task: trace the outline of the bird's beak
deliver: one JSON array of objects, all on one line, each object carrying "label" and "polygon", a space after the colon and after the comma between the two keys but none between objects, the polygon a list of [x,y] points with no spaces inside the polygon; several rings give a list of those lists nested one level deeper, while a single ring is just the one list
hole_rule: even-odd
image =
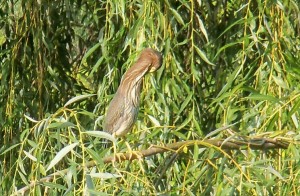
[{"label": "bird's beak", "polygon": [[149,71],[151,73],[155,71],[157,69],[155,67],[151,67]]},{"label": "bird's beak", "polygon": [[152,66],[149,71],[151,73],[157,70],[157,67],[153,66]]}]

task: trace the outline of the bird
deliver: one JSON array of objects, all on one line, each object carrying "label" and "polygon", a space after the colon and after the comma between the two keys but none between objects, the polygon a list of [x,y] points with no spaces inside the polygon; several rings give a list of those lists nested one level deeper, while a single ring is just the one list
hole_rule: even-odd
[{"label": "bird", "polygon": [[145,48],[141,53],[139,57],[135,63],[131,66],[123,76],[121,80],[120,84],[114,96],[109,105],[104,119],[103,130],[111,134],[115,137],[120,137],[124,138],[131,130],[133,126],[137,119],[139,109],[142,80],[145,75],[150,72],[153,72],[160,68],[162,64],[162,55],[158,51],[151,48]]}]

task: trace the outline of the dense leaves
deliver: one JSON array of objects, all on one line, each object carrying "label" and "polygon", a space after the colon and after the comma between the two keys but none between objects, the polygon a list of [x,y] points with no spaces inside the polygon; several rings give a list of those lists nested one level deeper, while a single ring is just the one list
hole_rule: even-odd
[{"label": "dense leaves", "polygon": [[[0,136],[0,169],[1,195],[9,195],[19,188],[59,170],[68,169],[68,174],[30,188],[30,194],[39,195],[45,192],[49,194],[101,194],[188,194],[240,195],[256,193],[260,195],[291,193],[295,195],[299,194],[299,127],[300,21],[298,1],[288,0],[275,1],[267,0],[244,1],[240,0],[210,1],[140,1],[92,1],[88,0],[76,1],[38,1],[13,0],[0,2]],[[130,151],[123,141],[119,141],[110,152],[101,145],[103,138],[113,140],[110,136],[101,133],[103,116],[108,104],[117,88],[123,74],[134,61],[141,50],[146,47],[152,47],[162,52],[164,59],[162,68],[144,79],[139,116],[134,131],[125,138],[134,150],[146,149],[152,145],[162,145],[184,140],[207,138],[243,138],[268,137],[288,140],[292,143],[287,150],[260,152],[247,149],[240,151],[224,151],[219,148],[205,148],[181,149],[176,154],[166,153],[129,163],[104,164],[102,159],[109,153]],[[92,160],[97,163],[97,167],[77,169]]]}]

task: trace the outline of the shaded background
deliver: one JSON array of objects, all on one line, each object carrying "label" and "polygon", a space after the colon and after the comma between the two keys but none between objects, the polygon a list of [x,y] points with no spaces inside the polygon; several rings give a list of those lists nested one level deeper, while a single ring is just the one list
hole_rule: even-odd
[{"label": "shaded background", "polygon": [[[102,155],[96,155],[102,149],[93,137],[81,135],[86,130],[101,130],[102,117],[123,75],[143,48],[150,47],[161,51],[164,57],[163,67],[155,73],[145,76],[138,122],[128,140],[133,145],[141,142],[138,149],[144,149],[153,144],[165,144],[188,139],[200,139],[217,128],[234,124],[233,129],[217,132],[213,137],[226,138],[234,136],[252,137],[259,136],[290,138],[294,145],[299,137],[299,76],[300,21],[299,2],[290,0],[274,1],[185,1],[75,1],[34,1],[12,0],[0,3],[0,80],[0,122],[1,194],[10,194],[16,186],[22,186],[28,181],[38,179],[45,175],[46,166],[63,147],[76,141],[82,142],[80,147],[76,147],[74,156],[64,158],[53,170],[60,170],[93,159],[100,160]],[[128,168],[125,162],[116,168],[105,165],[97,169],[106,172],[127,174],[120,185],[108,186],[120,179],[111,178],[105,182],[94,178],[94,190],[105,193],[140,193],[149,194],[166,193],[171,194],[206,193],[221,194],[234,193],[283,194],[289,192],[296,194],[299,189],[299,147],[292,145],[285,152],[234,152],[229,159],[222,151],[198,149],[187,153],[165,168],[167,174],[157,175],[155,168],[163,167],[169,156],[164,154],[149,158],[146,162],[135,162]],[[67,190],[75,194],[84,192],[85,172],[77,174],[73,171],[71,180],[59,180],[52,184],[59,184],[63,187],[52,186],[54,194],[63,193]],[[78,101],[63,107],[70,98],[85,94],[97,94]],[[142,173],[138,172],[140,164],[145,167]],[[87,141],[97,147],[84,146]],[[35,195],[41,190],[35,187]],[[239,165],[231,164],[234,159]]]}]

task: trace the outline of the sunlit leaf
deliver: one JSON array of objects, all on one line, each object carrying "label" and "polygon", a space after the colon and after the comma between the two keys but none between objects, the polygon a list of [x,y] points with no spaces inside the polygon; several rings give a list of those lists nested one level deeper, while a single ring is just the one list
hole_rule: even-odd
[{"label": "sunlit leaf", "polygon": [[286,83],[282,80],[283,79],[279,77],[272,75],[274,76],[272,76],[274,80],[277,85],[283,88],[288,89],[288,87]]},{"label": "sunlit leaf", "polygon": [[176,19],[180,24],[184,25],[184,22],[182,18],[178,12],[174,9],[173,8],[169,8]]},{"label": "sunlit leaf", "polygon": [[69,105],[78,101],[80,101],[84,99],[88,98],[92,96],[95,96],[95,94],[88,94],[84,95],[81,95],[74,97],[67,102],[64,106],[65,107]]},{"label": "sunlit leaf", "polygon": [[198,16],[200,15],[196,15],[197,17],[197,18],[201,31],[205,37],[207,42],[209,42],[209,40],[207,32],[203,23],[200,17]]},{"label": "sunlit leaf", "polygon": [[203,60],[210,65],[216,65],[214,63],[210,62],[210,61],[207,57],[205,53],[196,46],[195,45],[195,49],[197,53],[201,58]]},{"label": "sunlit leaf", "polygon": [[68,154],[71,150],[78,145],[78,143],[74,143],[72,144],[71,144],[65,147],[59,151],[51,161],[49,165],[46,170],[46,172],[48,171],[57,164],[60,160],[64,158],[66,154]]},{"label": "sunlit leaf", "polygon": [[122,176],[118,174],[106,173],[90,173],[89,175],[93,178],[109,179],[112,178],[118,178],[122,177]]},{"label": "sunlit leaf", "polygon": [[37,161],[37,158],[35,157],[30,153],[24,150],[23,151],[28,158],[29,158],[33,161]]},{"label": "sunlit leaf", "polygon": [[87,131],[82,133],[87,134],[91,136],[96,137],[107,139],[113,142],[116,142],[116,138],[111,135],[110,133],[103,131],[98,131],[94,130],[96,131]]},{"label": "sunlit leaf", "polygon": [[24,113],[24,117],[30,121],[36,123],[39,121],[33,119],[33,118],[30,117],[25,114]]},{"label": "sunlit leaf", "polygon": [[153,124],[158,127],[161,126],[158,120],[152,116],[151,115],[147,115]]}]

